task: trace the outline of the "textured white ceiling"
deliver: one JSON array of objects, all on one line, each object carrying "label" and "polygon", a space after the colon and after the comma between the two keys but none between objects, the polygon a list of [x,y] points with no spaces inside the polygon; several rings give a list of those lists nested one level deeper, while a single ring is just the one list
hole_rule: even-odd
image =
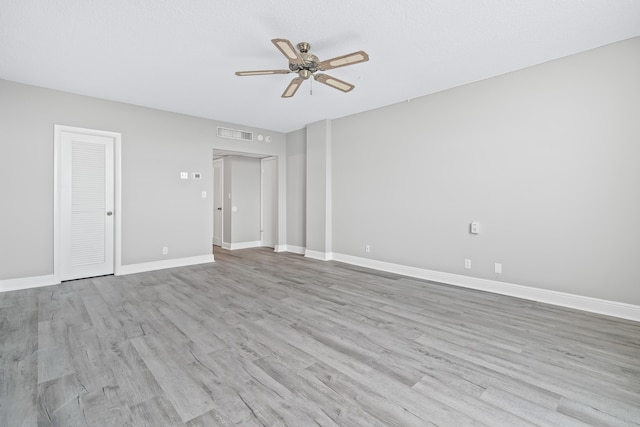
[{"label": "textured white ceiling", "polygon": [[[283,132],[293,131],[317,120],[340,117],[450,88],[640,35],[640,0],[321,0],[310,1],[254,0],[0,0],[0,78],[71,92]],[[369,62],[332,70],[327,73],[357,86],[347,94],[314,82],[312,95],[307,81],[292,100],[279,97],[294,75],[236,77],[234,70],[285,69],[288,62],[269,40],[284,37],[295,43],[306,40],[321,60],[363,49],[371,56]]]}]

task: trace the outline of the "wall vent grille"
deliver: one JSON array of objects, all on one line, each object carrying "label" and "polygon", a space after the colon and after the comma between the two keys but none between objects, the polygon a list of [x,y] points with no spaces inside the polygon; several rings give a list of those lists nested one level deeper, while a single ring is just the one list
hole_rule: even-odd
[{"label": "wall vent grille", "polygon": [[232,139],[246,141],[253,141],[253,133],[239,130],[221,127],[217,127],[217,136],[219,137]]}]

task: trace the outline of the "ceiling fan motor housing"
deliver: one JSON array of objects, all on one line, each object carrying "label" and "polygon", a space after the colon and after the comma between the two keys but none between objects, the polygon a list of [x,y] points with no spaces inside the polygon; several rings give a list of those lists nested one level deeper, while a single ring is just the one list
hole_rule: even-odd
[{"label": "ceiling fan motor housing", "polygon": [[294,72],[297,72],[303,79],[307,79],[314,73],[318,71],[318,65],[319,61],[318,57],[308,52],[312,46],[306,42],[301,42],[297,44],[297,47],[300,52],[300,57],[304,60],[304,64],[289,63],[289,69]]}]

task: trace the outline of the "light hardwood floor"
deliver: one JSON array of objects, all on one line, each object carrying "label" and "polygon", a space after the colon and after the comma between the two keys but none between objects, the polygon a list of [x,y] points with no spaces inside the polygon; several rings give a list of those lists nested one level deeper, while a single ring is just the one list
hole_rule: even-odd
[{"label": "light hardwood floor", "polygon": [[623,320],[373,271],[335,262],[313,261],[294,254],[277,254],[266,248],[230,252],[216,248],[216,263],[126,276],[95,278],[68,282],[59,286],[0,294],[0,426],[230,426],[405,426],[638,425],[640,421],[640,323]]}]

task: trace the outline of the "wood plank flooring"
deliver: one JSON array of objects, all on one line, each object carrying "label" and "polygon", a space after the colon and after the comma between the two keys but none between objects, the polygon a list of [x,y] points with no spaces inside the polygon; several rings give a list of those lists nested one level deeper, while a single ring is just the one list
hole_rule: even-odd
[{"label": "wood plank flooring", "polygon": [[323,262],[262,248],[229,252],[216,248],[216,263],[117,277],[111,276],[67,282],[59,286],[0,294],[0,426],[425,426],[509,426],[640,425],[640,323],[623,320],[414,279],[333,262]]}]

